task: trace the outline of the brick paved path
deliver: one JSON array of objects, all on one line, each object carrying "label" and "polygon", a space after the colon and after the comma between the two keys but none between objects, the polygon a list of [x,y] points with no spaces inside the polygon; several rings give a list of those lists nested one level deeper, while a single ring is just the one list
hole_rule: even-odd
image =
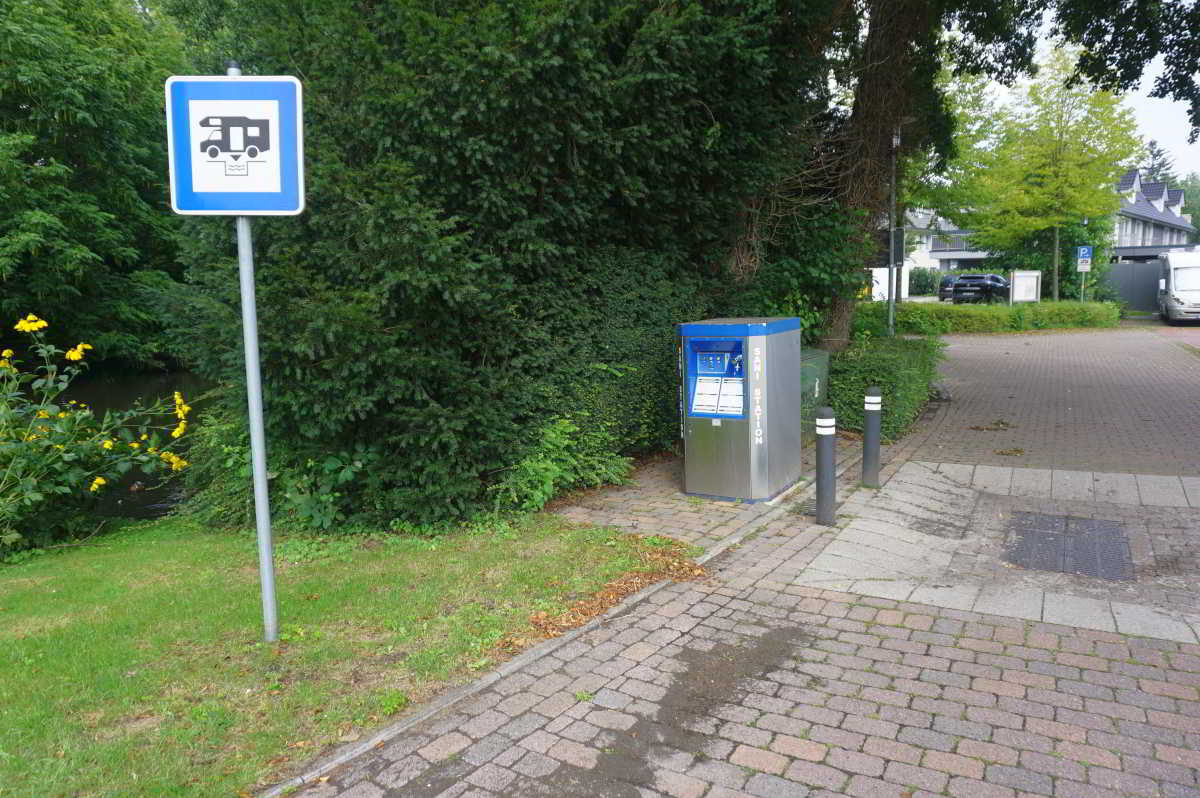
[{"label": "brick paved path", "polygon": [[[685,496],[682,492],[682,459],[665,458],[639,468],[628,485],[599,488],[570,497],[554,511],[576,522],[615,527],[645,534],[659,534],[709,549],[730,535],[768,522],[779,515],[777,503],[737,503]],[[837,462],[853,470],[861,454],[861,442],[838,438]],[[805,456],[804,483],[813,479],[813,457],[810,449]]]},{"label": "brick paved path", "polygon": [[797,586],[796,576],[828,542],[829,530],[796,522],[769,530],[713,562],[713,577],[701,584],[672,584],[478,693],[333,772],[327,781],[298,793],[308,798],[543,796],[719,798],[833,796],[916,798],[943,794],[958,798],[1200,796],[1200,646],[1086,630]]},{"label": "brick paved path", "polygon": [[[1200,402],[1195,401],[1200,384],[1200,356],[1179,344],[1200,338],[1200,328],[1135,327],[1112,330],[995,336],[946,336],[948,358],[941,368],[953,400],[936,406],[902,448],[902,459],[1143,474],[1200,475]],[[971,426],[991,427],[998,419],[1012,426],[1008,429],[972,430]],[[1019,450],[1007,456],[997,452]]]}]

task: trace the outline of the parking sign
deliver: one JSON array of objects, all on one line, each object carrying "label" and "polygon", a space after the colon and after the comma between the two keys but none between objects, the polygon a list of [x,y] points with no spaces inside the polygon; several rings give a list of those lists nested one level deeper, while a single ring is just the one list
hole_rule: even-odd
[{"label": "parking sign", "polygon": [[304,210],[302,95],[300,81],[290,76],[171,76],[166,83],[166,109],[172,209],[177,213],[199,215],[296,215]]},{"label": "parking sign", "polygon": [[1093,253],[1093,246],[1079,246],[1077,249],[1077,272],[1086,272],[1091,270],[1091,266]]}]

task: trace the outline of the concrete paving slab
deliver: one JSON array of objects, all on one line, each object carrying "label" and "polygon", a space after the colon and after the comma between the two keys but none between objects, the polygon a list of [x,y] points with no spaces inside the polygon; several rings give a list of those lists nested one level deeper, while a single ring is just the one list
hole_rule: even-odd
[{"label": "concrete paving slab", "polygon": [[836,575],[818,571],[806,571],[794,580],[793,584],[804,586],[831,590],[846,591],[850,590],[855,580],[842,577]]},{"label": "concrete paving slab", "polygon": [[888,483],[888,489],[894,489],[902,495],[910,497],[909,501],[915,501],[928,505],[954,505],[969,502],[973,502],[977,495],[975,491],[968,489],[959,489],[956,484],[943,479],[940,483],[922,484],[909,481]]},{"label": "concrete paving slab", "polygon": [[906,461],[897,472],[897,476],[906,476],[913,475],[928,476],[937,472],[938,462],[916,461]]},{"label": "concrete paving slab", "polygon": [[908,599],[918,585],[914,582],[903,580],[862,580],[854,583],[853,591],[861,594],[878,598],[890,599],[903,601]]},{"label": "concrete paving slab", "polygon": [[837,556],[885,569],[904,576],[926,568],[919,559],[894,552],[865,546],[855,541],[849,541],[840,537],[827,545],[820,556]]},{"label": "concrete paving slab", "polygon": [[848,528],[839,536],[837,541],[845,545],[859,546],[880,551],[888,555],[917,563],[937,565],[948,565],[953,557],[948,551],[923,545],[854,528]]},{"label": "concrete paving slab", "polygon": [[1151,608],[1119,602],[1111,602],[1111,608],[1117,624],[1117,631],[1124,634],[1165,639],[1186,643],[1197,643],[1196,634],[1186,622]]},{"label": "concrete paving slab", "polygon": [[1133,474],[1103,473],[1094,473],[1093,478],[1093,488],[1095,500],[1101,502],[1136,505],[1141,503],[1136,478]]},{"label": "concrete paving slab", "polygon": [[1117,631],[1110,602],[1064,594],[1047,592],[1045,596],[1043,618],[1044,622],[1105,631]]},{"label": "concrete paving slab", "polygon": [[1047,498],[1051,496],[1051,485],[1052,473],[1051,469],[1031,468],[1013,468],[1011,487],[1011,495],[1016,496],[1043,497]]},{"label": "concrete paving slab", "polygon": [[841,577],[895,579],[902,578],[906,576],[902,568],[897,568],[865,561],[856,557],[848,557],[823,551],[813,560],[811,567],[834,574]]},{"label": "concrete paving slab", "polygon": [[1189,506],[1188,499],[1180,478],[1175,476],[1145,475],[1140,474],[1136,476],[1142,504],[1150,506]]},{"label": "concrete paving slab", "polygon": [[947,463],[940,463],[938,467],[938,473],[958,482],[964,486],[971,486],[975,466],[969,464]]},{"label": "concrete paving slab", "polygon": [[879,536],[893,538],[930,550],[945,551],[953,551],[959,545],[959,541],[951,539],[937,537],[920,533],[898,524],[866,517],[861,517],[853,520],[845,529]]},{"label": "concrete paving slab", "polygon": [[1180,480],[1183,486],[1186,496],[1191,507],[1200,507],[1200,477],[1181,477]]},{"label": "concrete paving slab", "polygon": [[946,513],[963,517],[969,516],[970,506],[968,505],[965,510],[959,509],[968,497],[949,497],[944,494],[935,497],[901,489],[883,491],[877,498],[875,502],[889,507],[929,514],[941,515]]},{"label": "concrete paving slab", "polygon": [[[966,493],[971,490],[970,485],[962,483],[958,480],[944,474],[925,471],[927,472],[909,472],[902,474],[898,474],[894,477],[899,483],[922,486],[939,490],[955,491],[961,493]],[[930,464],[936,468],[940,468],[941,464]]]},{"label": "concrete paving slab", "polygon": [[1060,500],[1094,501],[1094,478],[1092,472],[1054,469],[1052,473],[1052,498]]},{"label": "concrete paving slab", "polygon": [[983,465],[977,465],[974,471],[972,486],[977,489],[1003,495],[1010,495],[1011,489],[1013,468],[1007,467]]},{"label": "concrete paving slab", "polygon": [[1044,590],[1028,588],[1016,588],[1006,585],[991,585],[983,587],[971,611],[982,613],[1037,621],[1041,621],[1044,596]]},{"label": "concrete paving slab", "polygon": [[981,588],[973,585],[942,586],[924,585],[915,589],[908,600],[915,603],[928,604],[939,607],[961,610],[971,610],[980,594]]}]

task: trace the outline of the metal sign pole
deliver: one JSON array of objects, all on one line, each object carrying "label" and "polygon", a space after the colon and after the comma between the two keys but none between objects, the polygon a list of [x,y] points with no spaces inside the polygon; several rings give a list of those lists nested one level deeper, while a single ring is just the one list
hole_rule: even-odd
[{"label": "metal sign pole", "polygon": [[[246,216],[236,216],[235,221],[238,250],[240,289],[252,462],[252,473],[264,625],[264,640],[274,643],[278,638],[278,628],[273,559],[273,549],[266,463],[266,451],[258,338],[251,219]],[[226,74],[237,77],[242,72],[235,62],[230,62]]]},{"label": "metal sign pole", "polygon": [[270,520],[258,337],[251,225],[249,217],[239,216],[236,220],[241,301],[252,461],[252,471],[264,624],[264,638],[268,643],[278,640],[277,610],[275,592],[272,533]]}]

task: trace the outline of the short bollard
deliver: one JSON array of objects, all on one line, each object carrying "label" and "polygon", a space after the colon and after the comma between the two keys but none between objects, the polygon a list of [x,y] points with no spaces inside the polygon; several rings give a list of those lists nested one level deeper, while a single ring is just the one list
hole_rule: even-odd
[{"label": "short bollard", "polygon": [[862,482],[866,487],[879,488],[881,429],[881,412],[882,400],[880,387],[871,386],[867,389],[864,399],[864,427],[862,469]]},{"label": "short bollard", "polygon": [[816,520],[819,525],[833,526],[836,497],[836,489],[835,420],[832,408],[824,407],[817,410],[816,418]]}]

